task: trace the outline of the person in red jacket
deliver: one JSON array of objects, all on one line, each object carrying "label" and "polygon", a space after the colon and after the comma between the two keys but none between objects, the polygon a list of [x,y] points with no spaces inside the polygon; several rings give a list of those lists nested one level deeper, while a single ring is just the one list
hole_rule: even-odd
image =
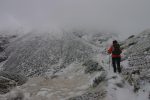
[{"label": "person in red jacket", "polygon": [[[108,53],[111,54],[112,54],[112,64],[114,71],[114,73],[116,73],[117,69],[120,74],[121,72],[120,64],[121,60],[121,55],[120,55],[122,52],[120,48],[120,46],[116,40],[114,40],[111,47],[108,49]],[[116,68],[116,66],[117,66],[117,67]]]}]

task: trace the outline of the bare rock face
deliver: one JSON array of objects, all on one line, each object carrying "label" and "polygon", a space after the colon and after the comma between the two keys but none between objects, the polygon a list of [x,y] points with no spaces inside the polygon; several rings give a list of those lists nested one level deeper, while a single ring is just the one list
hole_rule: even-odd
[{"label": "bare rock face", "polygon": [[13,88],[16,86],[18,86],[24,84],[27,80],[27,78],[21,75],[16,74],[8,72],[1,71],[0,74],[0,94],[3,94],[8,92]]}]

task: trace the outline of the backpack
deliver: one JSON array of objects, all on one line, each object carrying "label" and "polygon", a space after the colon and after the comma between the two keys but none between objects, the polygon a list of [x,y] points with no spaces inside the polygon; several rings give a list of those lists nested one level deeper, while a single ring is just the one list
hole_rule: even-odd
[{"label": "backpack", "polygon": [[116,55],[120,55],[122,52],[120,48],[120,45],[118,44],[113,44],[113,47],[112,54]]}]

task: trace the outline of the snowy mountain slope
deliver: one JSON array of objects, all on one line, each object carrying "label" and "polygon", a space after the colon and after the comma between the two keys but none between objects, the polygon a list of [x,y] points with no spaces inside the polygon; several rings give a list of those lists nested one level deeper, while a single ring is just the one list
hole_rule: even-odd
[{"label": "snowy mountain slope", "polygon": [[122,62],[123,72],[123,77],[130,85],[133,89],[134,92],[137,92],[136,95],[138,94],[140,96],[136,96],[133,100],[149,100],[149,90],[150,92],[149,85],[149,78],[150,66],[149,68],[150,63],[149,60],[150,62],[149,56],[150,58],[149,52],[150,54],[150,31],[148,30],[146,30],[142,32],[138,35],[132,36],[130,36],[127,40],[123,41],[123,43],[122,48],[124,49],[123,52],[124,53],[123,58],[124,58]]},{"label": "snowy mountain slope", "polygon": [[[145,52],[150,45],[146,44],[149,40],[149,35],[148,31],[144,31],[146,32],[140,34],[136,36],[132,36],[128,39],[122,42],[122,48],[124,48],[123,52],[125,59],[121,62],[123,69],[123,74],[116,74],[112,72],[112,68],[109,63],[109,57],[106,52],[106,50],[115,36],[111,36],[111,34],[96,34],[91,35],[87,34],[81,34],[83,35],[77,34],[65,35],[64,37],[58,38],[53,37],[51,38],[46,35],[42,36],[38,34],[38,36],[30,34],[32,36],[26,36],[26,38],[19,39],[14,42],[8,47],[6,51],[9,57],[8,61],[11,62],[6,62],[4,66],[5,70],[10,70],[11,68],[9,65],[13,65],[21,74],[24,74],[28,76],[35,76],[31,78],[30,77],[28,82],[21,86],[16,88],[22,89],[20,90],[12,90],[15,91],[20,91],[19,93],[15,93],[16,98],[21,95],[23,100],[127,100],[125,99],[132,100],[149,100],[149,93],[150,89],[148,80],[146,81],[144,80],[136,81],[140,79],[141,75],[136,74],[132,74],[135,68],[130,68],[131,73],[126,74],[124,73],[130,71],[126,69],[130,67],[128,64],[130,62],[127,58],[132,56],[134,54],[144,54],[138,51]],[[96,70],[91,73],[85,73],[86,68],[92,68],[90,67],[84,66],[84,62],[90,61],[91,60],[98,63],[99,66],[103,66],[103,70]],[[13,93],[8,93],[8,94],[0,96],[4,100],[10,97],[11,98]],[[53,61],[53,58],[47,58],[52,56],[58,58],[56,63],[52,63],[46,59]],[[21,58],[16,61],[12,60],[18,57],[14,55],[17,55]],[[28,74],[29,69],[32,69],[33,74]],[[44,67],[49,63],[52,68]],[[38,66],[42,66],[42,71],[39,71]],[[62,65],[66,66],[62,68],[55,66],[59,66]],[[97,64],[92,62],[91,66],[97,65]],[[134,91],[137,87],[138,84],[141,87]],[[20,68],[27,70],[22,72]],[[43,78],[43,73],[51,76],[45,76],[45,74]],[[36,64],[36,62],[40,62],[40,64]],[[34,71],[36,67],[38,71]],[[20,43],[24,44],[21,47]],[[47,57],[48,53],[51,55]],[[33,51],[31,50],[33,45]],[[143,74],[147,76],[149,74]],[[141,46],[138,50],[137,48]],[[59,70],[56,72],[57,68]],[[50,48],[54,47],[55,49]],[[27,53],[27,56],[24,55]],[[14,66],[13,63],[13,62],[15,62]]]},{"label": "snowy mountain slope", "polygon": [[[46,96],[44,97],[40,95],[43,94],[42,88],[46,88],[50,89],[49,84],[51,84],[52,91],[47,93],[50,94],[52,93],[53,97],[47,97],[49,98],[53,98],[53,100],[58,100],[58,98],[66,98],[77,96],[81,94],[86,94],[88,89],[92,85],[95,78],[96,77],[101,75],[101,71],[96,72],[92,74],[85,74],[85,67],[81,64],[89,60],[94,60],[97,55],[100,51],[99,47],[97,47],[94,45],[90,43],[91,38],[88,39],[82,38],[70,33],[69,34],[67,33],[68,34],[63,34],[63,37],[59,37],[59,38],[52,36],[48,34],[29,34],[22,37],[17,38],[17,39],[9,44],[5,51],[8,57],[9,57],[3,67],[3,70],[8,71],[10,71],[16,73],[16,72],[27,76],[41,76],[41,78],[39,77],[35,78],[35,77],[29,79],[27,83],[20,87],[23,91],[27,91],[24,93],[30,94],[30,99],[34,99],[38,97],[45,98],[45,100],[46,100]],[[57,89],[59,92],[62,91],[60,94],[54,95],[53,95],[53,93],[58,91],[53,87],[58,87],[60,84],[60,89]],[[64,88],[64,89],[68,88],[66,92],[62,89]],[[32,89],[32,90],[36,89],[34,92],[29,90]],[[47,85],[42,83],[46,83],[44,82],[48,83]],[[55,79],[54,83],[51,82]],[[55,84],[56,81],[59,84]],[[64,94],[65,92],[64,96],[60,96]],[[77,63],[78,64],[73,64],[73,63]],[[9,95],[9,92],[8,94],[5,95]],[[71,67],[68,66],[70,65]]]},{"label": "snowy mountain slope", "polygon": [[124,76],[124,75],[116,73],[113,72],[113,68],[108,64],[109,60],[109,56],[105,55],[100,55],[105,57],[103,57],[104,62],[103,66],[107,73],[107,79],[110,79],[107,81],[107,85],[106,88],[105,88],[107,92],[106,96],[104,100],[128,100],[126,99],[131,100],[149,100],[148,97],[149,99],[148,95],[149,97],[149,93],[146,89],[144,92],[142,87],[136,94],[134,91],[134,85],[131,85],[127,82],[129,81],[125,79]]},{"label": "snowy mountain slope", "polygon": [[150,53],[149,55],[150,51],[150,31],[148,30],[146,30],[144,31],[138,35],[124,41],[124,45],[121,46],[124,48],[125,48],[124,53],[125,54],[124,57],[127,58],[127,57],[129,58],[124,61],[124,62],[128,62],[127,61],[128,59],[129,64],[130,65],[126,65],[128,66],[132,69],[131,72],[133,69],[137,69],[140,70],[141,74],[143,73],[144,75],[148,75],[147,78],[149,77],[148,72],[149,74],[149,68],[150,62],[149,63],[150,58],[149,60]]},{"label": "snowy mountain slope", "polygon": [[45,72],[49,70],[54,70],[50,72],[53,73],[51,74],[55,73],[75,61],[77,61],[81,62],[91,58],[94,52],[92,48],[87,44],[86,44],[80,39],[72,35],[63,37],[61,39],[54,37],[49,36],[51,35],[45,34],[39,35],[33,34],[29,34],[31,35],[26,36],[22,39],[21,40],[19,39],[13,42],[6,50],[6,55],[7,53],[9,57],[7,61],[3,66],[5,71],[10,71],[20,73],[25,75],[28,76],[44,75]]},{"label": "snowy mountain slope", "polygon": [[138,53],[146,52],[150,52],[150,43],[149,45],[150,41],[150,30],[146,30],[140,33],[140,34],[135,36],[133,35],[128,38],[128,39],[123,42],[122,48],[126,50],[127,52],[128,57],[130,54],[136,53],[140,52]]},{"label": "snowy mountain slope", "polygon": [[[148,61],[149,61],[149,57],[148,52],[149,54],[149,50],[150,44],[149,46],[150,31],[148,30],[147,30],[136,36],[132,36],[125,41],[123,41],[122,49],[123,48],[124,48],[123,53],[123,59],[124,57],[127,58],[123,60],[122,65],[123,69],[123,75],[114,74],[112,71],[113,70],[111,66],[110,68],[111,65],[109,65],[109,56],[105,55],[105,53],[101,52],[98,57],[99,60],[98,60],[101,65],[103,65],[104,68],[107,73],[107,77],[105,77],[109,80],[105,83],[109,84],[106,87],[106,91],[107,91],[106,95],[105,100],[127,100],[125,99],[132,100],[149,100],[149,93],[150,89],[149,87],[150,85],[148,79],[149,81],[149,67],[150,63],[146,62]],[[142,70],[141,70],[136,66],[132,66],[134,67],[129,69],[129,67],[132,67],[128,64],[132,62],[136,65],[140,64],[140,67],[142,67]],[[142,63],[141,60],[142,58],[144,61],[146,57],[147,60]],[[138,74],[137,69],[140,70],[140,75]],[[136,62],[133,62],[135,58],[136,60],[137,58]],[[133,58],[131,59],[127,59],[128,57]],[[81,100],[76,98],[76,99],[73,100]],[[135,54],[136,56],[131,56]],[[115,78],[110,78],[112,77],[117,77]],[[88,100],[90,99],[86,99],[84,100]],[[127,74],[124,73],[125,71]],[[143,55],[144,57],[144,59],[143,59]],[[139,56],[141,56],[142,54],[142,57]],[[95,99],[98,100],[100,99]],[[145,51],[145,55],[144,53]],[[146,66],[145,64],[146,63]]]}]

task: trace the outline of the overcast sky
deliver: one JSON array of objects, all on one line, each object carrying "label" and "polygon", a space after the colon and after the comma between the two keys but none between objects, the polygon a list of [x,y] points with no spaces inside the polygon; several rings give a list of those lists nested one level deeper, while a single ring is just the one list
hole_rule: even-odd
[{"label": "overcast sky", "polygon": [[89,29],[97,30],[120,33],[125,34],[137,33],[142,31],[148,28],[150,28],[150,0],[0,0],[0,29],[10,28],[14,28],[23,27],[43,29],[52,28],[60,28],[58,27],[68,28],[72,27]]}]

